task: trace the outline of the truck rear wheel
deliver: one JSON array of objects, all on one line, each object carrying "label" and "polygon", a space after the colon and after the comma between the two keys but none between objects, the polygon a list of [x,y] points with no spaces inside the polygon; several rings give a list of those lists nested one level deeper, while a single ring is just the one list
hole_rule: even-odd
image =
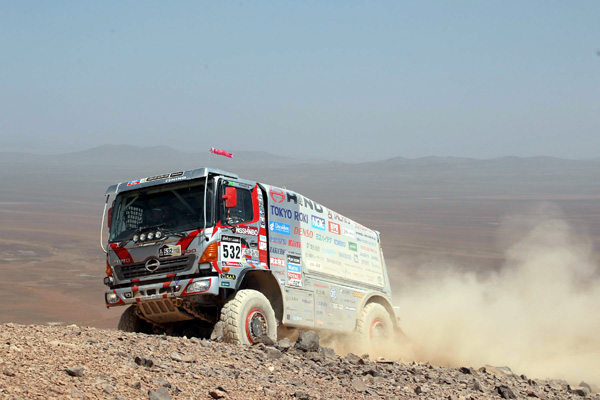
[{"label": "truck rear wheel", "polygon": [[391,344],[393,339],[394,329],[393,323],[391,318],[385,307],[377,303],[370,303],[364,307],[357,321],[356,331],[361,345],[366,347],[369,352],[378,349],[384,350],[387,345]]},{"label": "truck rear wheel", "polygon": [[224,327],[223,338],[225,342],[240,344],[252,344],[261,336],[265,335],[275,341],[277,338],[277,321],[272,307],[268,299],[261,293],[255,290],[245,289],[237,292],[234,298],[225,304],[221,312],[221,319],[224,323]]},{"label": "truck rear wheel", "polygon": [[126,332],[147,333],[149,334],[152,333],[152,326],[147,322],[139,317],[136,305],[132,305],[123,312],[119,321],[118,326],[118,330]]}]

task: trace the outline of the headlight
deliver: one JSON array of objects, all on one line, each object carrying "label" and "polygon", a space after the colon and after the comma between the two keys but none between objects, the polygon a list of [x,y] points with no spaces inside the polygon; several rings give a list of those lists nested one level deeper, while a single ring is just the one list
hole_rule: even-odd
[{"label": "headlight", "polygon": [[112,276],[106,276],[108,277],[104,277],[104,284],[108,286],[112,286],[114,282],[114,277]]},{"label": "headlight", "polygon": [[188,286],[186,292],[190,293],[197,292],[202,292],[208,290],[210,287],[210,280],[203,280],[195,282],[194,282]]},{"label": "headlight", "polygon": [[155,235],[155,237],[157,240],[161,238],[162,237],[162,233],[161,231],[157,231]]},{"label": "headlight", "polygon": [[135,234],[137,235],[134,235],[132,239],[134,243],[135,242],[138,242],[139,238],[139,235]]},{"label": "headlight", "polygon": [[144,232],[142,235],[141,233],[139,240],[143,242],[144,241],[146,240],[146,235]]},{"label": "headlight", "polygon": [[107,293],[106,296],[106,302],[109,303],[115,303],[119,302],[119,297],[114,293]]},{"label": "headlight", "polygon": [[154,238],[154,234],[153,232],[149,232],[147,236],[148,240],[153,240]]}]

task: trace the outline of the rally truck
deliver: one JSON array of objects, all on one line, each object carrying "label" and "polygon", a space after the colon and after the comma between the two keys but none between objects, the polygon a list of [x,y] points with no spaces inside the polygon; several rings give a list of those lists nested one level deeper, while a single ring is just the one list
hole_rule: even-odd
[{"label": "rally truck", "polygon": [[226,342],[251,344],[265,335],[276,341],[278,332],[293,329],[353,333],[367,342],[392,336],[398,325],[391,299],[391,290],[378,233],[294,191],[240,178],[235,174],[215,169],[201,168],[137,179],[108,187],[102,227],[108,225],[108,236],[101,232],[101,243],[106,255],[105,300],[107,307],[126,306],[117,328],[132,332],[209,335],[218,322]]}]

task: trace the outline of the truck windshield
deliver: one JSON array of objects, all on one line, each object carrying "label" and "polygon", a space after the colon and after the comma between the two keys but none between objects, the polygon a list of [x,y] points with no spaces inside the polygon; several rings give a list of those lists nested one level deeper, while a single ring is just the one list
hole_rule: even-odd
[{"label": "truck windshield", "polygon": [[[164,185],[120,193],[115,200],[112,213],[112,220],[109,239],[111,242],[124,240],[135,231],[143,232],[145,228],[159,227],[168,232],[181,232],[201,228],[204,223],[204,199],[205,179],[180,183]],[[206,225],[211,226],[212,192],[209,184],[206,204],[207,208]]]}]

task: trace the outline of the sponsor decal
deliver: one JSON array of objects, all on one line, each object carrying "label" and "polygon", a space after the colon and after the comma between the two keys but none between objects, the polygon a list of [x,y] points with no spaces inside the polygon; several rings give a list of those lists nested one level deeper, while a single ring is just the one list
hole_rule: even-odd
[{"label": "sponsor decal", "polygon": [[284,218],[291,219],[293,218],[293,213],[291,210],[280,207],[273,205],[270,206],[272,216],[273,215]]},{"label": "sponsor decal", "polygon": [[349,250],[354,251],[358,251],[358,247],[356,243],[350,242],[348,242],[348,246]]},{"label": "sponsor decal", "polygon": [[284,259],[273,257],[271,257],[270,260],[271,267],[272,266],[286,267],[286,263]]},{"label": "sponsor decal", "polygon": [[336,301],[337,299],[337,292],[335,288],[331,288],[330,291],[330,297],[332,301]]},{"label": "sponsor decal", "polygon": [[186,176],[181,176],[179,177],[166,179],[165,183],[169,183],[184,180],[188,179],[187,178]]},{"label": "sponsor decal", "polygon": [[336,239],[334,240],[334,244],[338,246],[343,247],[345,248],[346,246],[346,242]]},{"label": "sponsor decal", "polygon": [[321,248],[320,246],[309,243],[306,243],[306,247],[311,250],[318,252],[322,249]]},{"label": "sponsor decal", "polygon": [[325,219],[323,218],[312,215],[311,216],[311,224],[313,228],[318,229],[324,231],[326,230],[325,223]]},{"label": "sponsor decal", "polygon": [[281,286],[285,286],[285,279],[283,278],[279,278],[279,283]]},{"label": "sponsor decal", "polygon": [[247,258],[246,262],[251,265],[255,267],[258,267],[259,266],[259,262],[258,260],[248,259]]},{"label": "sponsor decal", "polygon": [[226,266],[232,267],[236,267],[236,268],[240,266],[239,263],[235,262],[224,262],[223,265]]},{"label": "sponsor decal", "polygon": [[323,253],[333,255],[337,254],[335,250],[327,249],[325,249],[327,248],[323,249]]},{"label": "sponsor decal", "polygon": [[187,254],[196,253],[196,249],[194,248],[192,249],[187,249],[184,251],[182,251],[182,254]]},{"label": "sponsor decal", "polygon": [[300,257],[289,255],[287,257],[287,265],[288,285],[292,286],[301,287],[302,285],[302,278],[300,261]]},{"label": "sponsor decal", "polygon": [[267,243],[263,241],[260,241],[259,244],[259,250],[261,250],[266,251],[267,249]]},{"label": "sponsor decal", "polygon": [[287,252],[283,249],[271,247],[271,253],[275,254],[279,254],[282,255],[286,253]]},{"label": "sponsor decal", "polygon": [[345,310],[350,311],[355,311],[358,310],[354,307],[351,307],[345,306]]},{"label": "sponsor decal", "polygon": [[139,180],[129,181],[127,184],[127,186],[130,186],[140,184],[142,181],[142,179],[137,179]]},{"label": "sponsor decal", "polygon": [[269,227],[270,231],[277,233],[288,235],[291,233],[290,226],[289,224],[280,223],[275,221],[274,221],[269,224]]},{"label": "sponsor decal", "polygon": [[363,293],[362,292],[354,291],[353,294],[354,297],[361,298],[363,297]]},{"label": "sponsor decal", "polygon": [[340,252],[339,255],[340,258],[344,259],[351,260],[353,259],[351,255],[344,253]]},{"label": "sponsor decal", "polygon": [[181,246],[179,245],[173,245],[175,246],[168,245],[164,245],[158,249],[158,256],[160,257],[181,256]]},{"label": "sponsor decal", "polygon": [[259,251],[255,249],[245,248],[243,250],[243,255],[247,258],[258,258],[259,254]]},{"label": "sponsor decal", "polygon": [[277,203],[281,203],[283,202],[285,198],[285,194],[282,190],[277,188],[271,187],[269,193],[270,197],[273,201]]},{"label": "sponsor decal", "polygon": [[304,236],[309,238],[313,238],[314,234],[314,232],[308,229],[301,228],[297,227],[294,227],[294,234],[301,235],[299,236]]},{"label": "sponsor decal", "polygon": [[319,233],[316,234],[316,239],[320,241],[322,241],[328,243],[330,243],[334,240],[330,237]]},{"label": "sponsor decal", "polygon": [[287,245],[287,240],[282,238],[274,237],[270,237],[269,241],[272,243],[282,244],[283,245]]},{"label": "sponsor decal", "polygon": [[300,248],[301,246],[301,242],[293,240],[290,239],[289,242],[289,246],[291,247]]},{"label": "sponsor decal", "polygon": [[248,235],[257,236],[259,231],[258,232],[258,228],[247,226],[239,226],[241,227],[236,227],[234,230],[232,229],[234,233]]},{"label": "sponsor decal", "polygon": [[355,263],[359,263],[359,258],[357,254],[354,254],[354,261]]},{"label": "sponsor decal", "polygon": [[353,238],[355,238],[355,231],[345,228],[343,228],[343,235],[346,236]]},{"label": "sponsor decal", "polygon": [[341,231],[341,228],[339,224],[329,221],[328,224],[328,228],[329,232],[339,235],[340,235]]},{"label": "sponsor decal", "polygon": [[219,284],[223,287],[230,287],[230,282],[225,282],[223,281]]},{"label": "sponsor decal", "polygon": [[299,222],[303,222],[308,224],[309,219],[309,215],[298,211],[295,211],[294,214],[294,220]]},{"label": "sponsor decal", "polygon": [[232,274],[221,274],[221,279],[225,279],[234,280],[236,279],[236,275]]}]

